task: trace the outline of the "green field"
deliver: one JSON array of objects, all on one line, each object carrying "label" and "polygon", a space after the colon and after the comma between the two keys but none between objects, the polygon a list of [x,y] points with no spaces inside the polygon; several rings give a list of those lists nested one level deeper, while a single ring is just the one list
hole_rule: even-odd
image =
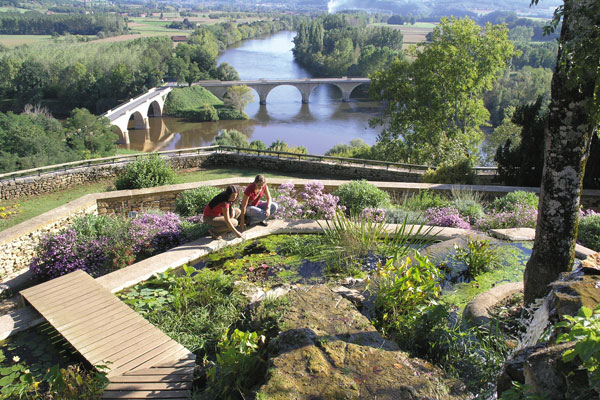
[{"label": "green field", "polygon": [[29,44],[46,43],[52,41],[51,35],[0,35],[0,44],[10,48],[15,47],[20,45]]},{"label": "green field", "polygon": [[32,10],[27,9],[12,7],[0,7],[0,12],[13,12],[24,13]]}]

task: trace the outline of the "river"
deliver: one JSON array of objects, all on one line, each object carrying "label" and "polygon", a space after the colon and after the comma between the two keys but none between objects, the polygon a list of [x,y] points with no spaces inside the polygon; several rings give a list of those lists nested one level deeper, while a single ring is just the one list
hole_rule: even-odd
[{"label": "river", "polygon": [[[255,100],[246,107],[245,111],[250,117],[250,121],[227,121],[192,123],[180,118],[150,118],[150,130],[130,130],[130,149],[148,151],[168,150],[210,145],[220,129],[236,129],[244,133],[251,140],[262,140],[268,147],[274,140],[281,140],[293,146],[304,145],[311,154],[322,154],[338,143],[349,143],[351,139],[359,138],[370,144],[374,144],[380,128],[369,128],[368,120],[379,113],[381,108],[380,104],[354,93],[349,102],[341,102],[341,93],[336,87],[329,85],[321,85],[313,90],[308,104],[302,104],[300,92],[296,88],[289,86],[281,86],[274,89],[269,93],[266,105],[260,105],[256,92]],[[310,73],[295,62],[292,53],[294,32],[285,31],[264,37],[244,41],[227,49],[219,56],[218,63],[226,62],[235,67],[242,80],[261,79],[289,79],[313,77]]]}]

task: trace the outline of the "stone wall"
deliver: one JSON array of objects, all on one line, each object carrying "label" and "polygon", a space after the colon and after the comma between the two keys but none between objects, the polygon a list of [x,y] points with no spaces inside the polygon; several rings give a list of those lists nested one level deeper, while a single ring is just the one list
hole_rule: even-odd
[{"label": "stone wall", "polygon": [[[76,186],[82,184],[116,178],[128,162],[116,162],[68,169],[41,174],[37,176],[18,177],[13,179],[0,181],[0,200],[11,200],[40,194],[51,193],[63,189]],[[202,167],[204,162],[210,155],[210,153],[202,153],[198,154],[186,154],[179,156],[174,156],[168,158],[170,164],[176,169],[185,169]]]},{"label": "stone wall", "polygon": [[95,200],[86,204],[76,204],[81,202],[76,200],[74,206],[70,208],[68,212],[61,212],[61,210],[52,210],[30,220],[1,232],[0,233],[0,277],[11,276],[24,269],[28,268],[35,255],[35,249],[40,242],[41,238],[50,233],[57,232],[65,227],[70,225],[74,217],[82,215],[96,213],[97,209]]}]

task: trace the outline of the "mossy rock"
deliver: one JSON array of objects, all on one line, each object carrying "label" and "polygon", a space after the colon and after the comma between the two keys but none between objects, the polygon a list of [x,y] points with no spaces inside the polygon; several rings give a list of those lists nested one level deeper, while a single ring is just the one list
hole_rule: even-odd
[{"label": "mossy rock", "polygon": [[299,287],[288,295],[289,304],[280,326],[281,333],[269,345],[269,371],[267,382],[259,389],[260,398],[267,399],[408,399],[442,398],[450,400],[467,398],[462,382],[449,378],[438,368],[425,361],[411,357],[406,353],[399,350],[396,344],[381,337],[367,318],[360,313],[349,301],[336,294],[324,285]]}]

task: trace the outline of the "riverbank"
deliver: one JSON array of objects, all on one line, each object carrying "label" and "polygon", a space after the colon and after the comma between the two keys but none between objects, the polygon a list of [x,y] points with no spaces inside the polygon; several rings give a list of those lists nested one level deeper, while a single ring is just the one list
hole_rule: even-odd
[{"label": "riverbank", "polygon": [[191,87],[175,88],[167,97],[163,114],[167,116],[184,118],[190,121],[197,122],[202,122],[224,120],[245,120],[249,119],[248,115],[224,104],[225,103],[207,90],[200,86],[193,86]]}]

